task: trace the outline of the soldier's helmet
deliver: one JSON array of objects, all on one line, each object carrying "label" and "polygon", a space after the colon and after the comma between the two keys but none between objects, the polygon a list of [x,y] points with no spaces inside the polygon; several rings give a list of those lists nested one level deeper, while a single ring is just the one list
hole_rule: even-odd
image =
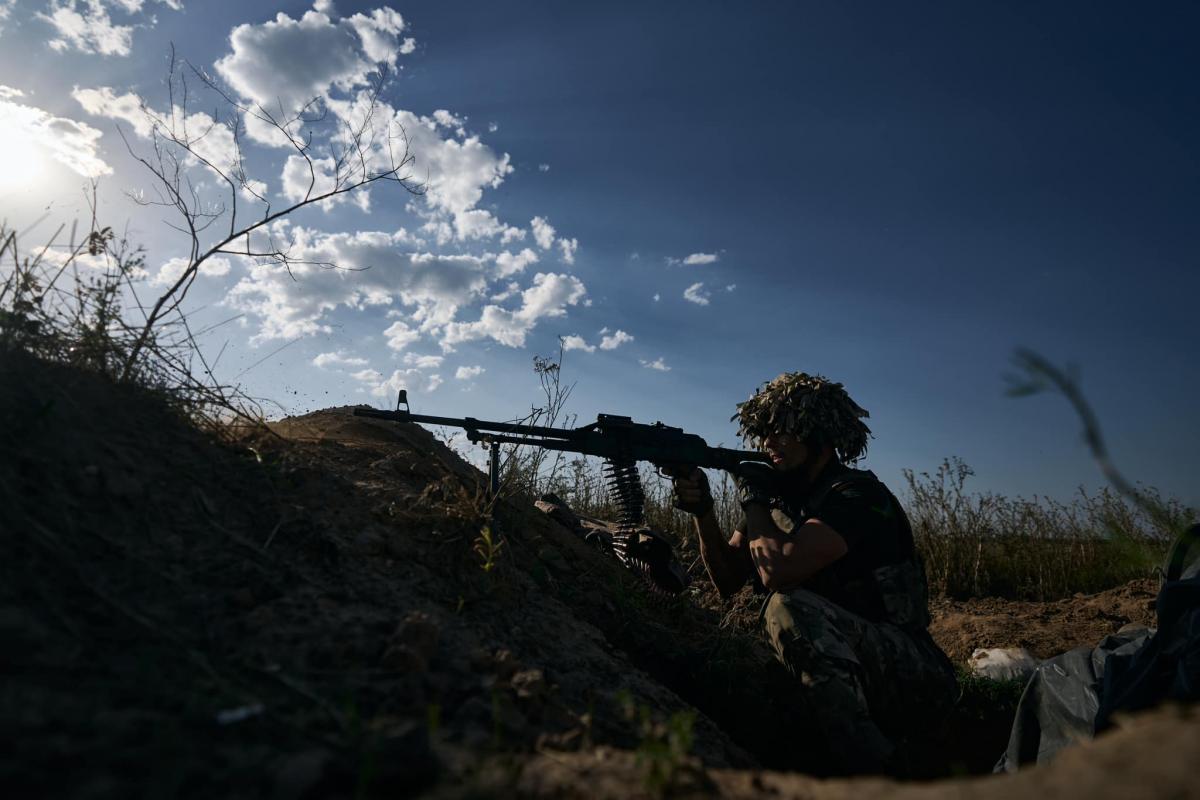
[{"label": "soldier's helmet", "polygon": [[870,414],[852,400],[842,385],[819,375],[812,375],[802,372],[783,373],[759,387],[749,399],[737,405],[737,411],[731,419],[739,423],[739,434],[752,447],[758,449],[769,435],[785,433],[804,439],[832,445],[839,459],[845,463],[857,461],[864,455],[871,432],[862,420]]}]

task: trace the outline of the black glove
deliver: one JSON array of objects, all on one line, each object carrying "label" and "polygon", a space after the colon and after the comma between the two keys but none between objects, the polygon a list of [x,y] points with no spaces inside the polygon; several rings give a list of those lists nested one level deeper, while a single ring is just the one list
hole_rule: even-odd
[{"label": "black glove", "polygon": [[739,503],[744,509],[748,506],[754,504],[769,506],[773,498],[778,497],[781,491],[781,480],[779,474],[770,466],[756,462],[743,462],[738,467],[736,474],[737,495]]},{"label": "black glove", "polygon": [[674,477],[672,501],[675,508],[697,516],[703,516],[712,510],[714,504],[707,479],[703,471],[696,469],[687,475]]}]

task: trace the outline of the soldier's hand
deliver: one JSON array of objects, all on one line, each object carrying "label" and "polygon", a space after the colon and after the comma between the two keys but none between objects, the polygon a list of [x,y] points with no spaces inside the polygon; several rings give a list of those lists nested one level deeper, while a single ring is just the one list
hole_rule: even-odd
[{"label": "soldier's hand", "polygon": [[713,509],[713,502],[707,479],[703,471],[694,467],[690,472],[685,472],[673,477],[673,503],[674,507],[697,516],[703,516]]}]

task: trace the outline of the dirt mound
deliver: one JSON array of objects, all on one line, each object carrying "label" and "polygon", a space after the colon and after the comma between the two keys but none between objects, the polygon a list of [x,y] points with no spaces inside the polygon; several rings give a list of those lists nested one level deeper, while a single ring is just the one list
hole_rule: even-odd
[{"label": "dirt mound", "polygon": [[1047,658],[1079,646],[1093,646],[1106,636],[1129,624],[1153,627],[1155,623],[1154,603],[1158,588],[1156,580],[1144,579],[1103,592],[1044,603],[988,598],[961,601],[939,598],[931,601],[931,633],[945,652],[957,663],[966,662],[975,648],[998,647],[1025,647],[1037,658]]},{"label": "dirt mound", "polygon": [[[1014,797],[1158,798],[1195,797],[1195,758],[1200,758],[1199,721],[1184,709],[1168,708],[1127,720],[1121,729],[1094,741],[1063,752],[1051,765],[1010,775],[952,779],[931,783],[900,784],[882,779],[817,780],[807,776],[752,770],[710,770],[694,765],[678,779],[673,797],[773,798],[807,800],[1007,800]],[[567,798],[622,798],[654,796],[645,789],[644,771],[631,754],[600,749],[592,752],[538,757],[526,763],[516,782],[521,796]]]},{"label": "dirt mound", "polygon": [[808,769],[801,712],[752,624],[751,600],[719,608],[702,591],[671,601],[650,594],[620,565],[526,503],[487,501],[483,476],[421,428],[354,418],[343,408],[272,423],[271,429],[219,442],[199,433],[154,396],[11,353],[0,355],[0,583],[0,735],[9,745],[0,756],[0,781],[23,796],[196,796],[301,798],[462,792],[559,791],[533,778],[555,764],[595,767],[604,752],[613,765],[604,778],[633,793],[658,780],[695,780],[704,791],[738,792],[759,773],[719,771],[755,768]]}]

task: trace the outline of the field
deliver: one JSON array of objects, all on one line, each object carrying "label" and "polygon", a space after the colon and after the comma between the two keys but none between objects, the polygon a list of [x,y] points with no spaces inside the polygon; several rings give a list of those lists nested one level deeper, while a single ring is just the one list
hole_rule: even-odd
[{"label": "field", "polygon": [[[533,496],[554,489],[580,511],[604,518],[613,511],[593,465],[547,462],[541,453],[510,459],[501,499],[488,498],[481,474],[421,427],[354,419],[345,407],[267,423],[189,369],[186,329],[140,343],[141,361],[129,361],[131,331],[113,323],[115,298],[102,283],[62,295],[74,315],[50,315],[45,283],[35,293],[9,282],[0,299],[0,589],[0,735],[13,744],[0,759],[0,778],[23,796],[373,797],[427,792],[434,796],[707,796],[747,796],[773,786],[786,796],[998,795],[1009,784],[985,777],[930,784],[814,782],[822,772],[787,675],[782,675],[758,633],[756,599],[747,591],[723,603],[705,580],[683,517],[671,509],[665,484],[647,475],[648,521],[673,538],[695,581],[686,595],[671,600],[652,594],[616,562],[532,507]],[[1044,656],[1152,616],[1153,569],[1166,533],[1116,495],[1103,494],[1064,505],[969,494],[966,468],[952,461],[934,475],[912,476],[905,499],[937,591],[935,635],[959,659],[974,646],[1027,645]],[[1172,740],[1181,765],[1196,755],[1195,720],[1163,711],[1018,781],[1029,793],[1101,778],[1180,793],[1192,776],[1159,769],[1151,747]],[[964,678],[955,716],[911,745],[910,777],[944,778],[986,772],[1000,749],[1018,688]],[[734,515],[729,484],[717,486],[720,513],[728,529]],[[1181,521],[1193,512],[1165,502]]]}]

